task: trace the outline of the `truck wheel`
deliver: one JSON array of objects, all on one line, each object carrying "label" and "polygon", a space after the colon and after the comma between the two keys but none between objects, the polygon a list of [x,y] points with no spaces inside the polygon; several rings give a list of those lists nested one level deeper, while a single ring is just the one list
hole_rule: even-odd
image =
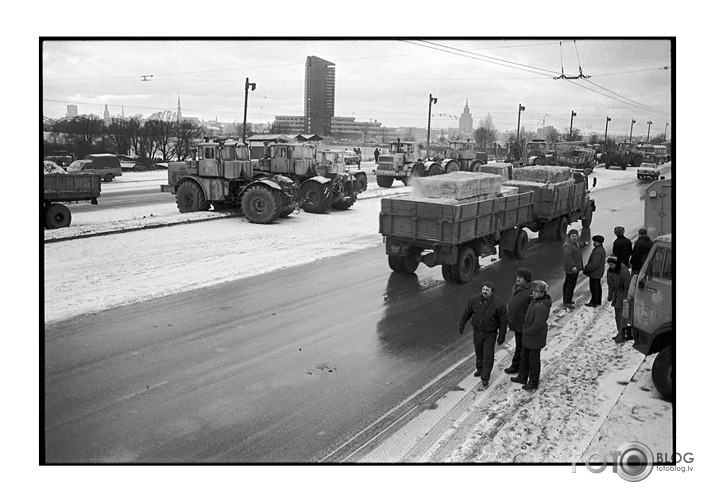
[{"label": "truck wheel", "polygon": [[673,375],[672,360],[672,354],[671,347],[669,346],[660,351],[655,358],[652,369],[652,377],[655,387],[663,397],[668,400],[672,400],[672,379]]},{"label": "truck wheel", "polygon": [[302,207],[306,212],[313,213],[326,213],[331,201],[330,202],[329,186],[321,184],[319,182],[312,180],[307,180],[301,187],[301,195],[304,200]]},{"label": "truck wheel", "polygon": [[253,223],[265,224],[270,223],[276,219],[282,211],[282,206],[274,195],[271,189],[262,185],[257,185],[247,189],[242,199],[241,205],[245,216]]},{"label": "truck wheel", "polygon": [[392,186],[394,178],[389,176],[377,176],[376,179],[378,186],[382,188],[389,188]]},{"label": "truck wheel", "polygon": [[45,210],[45,226],[49,229],[54,229],[68,227],[71,222],[71,212],[66,206],[57,203],[53,203]]},{"label": "truck wheel", "polygon": [[558,221],[556,232],[556,239],[559,241],[565,241],[568,225],[568,221],[566,217],[561,217]]},{"label": "truck wheel", "polygon": [[198,186],[195,182],[187,180],[181,183],[177,191],[176,200],[178,209],[181,213],[185,213],[197,211],[205,211],[209,209],[210,203],[206,199],[202,188]]},{"label": "truck wheel", "polygon": [[105,173],[104,180],[106,182],[112,182],[114,177],[111,173],[107,173],[106,175]]},{"label": "truck wheel", "polygon": [[457,263],[455,267],[455,278],[458,283],[463,284],[468,283],[472,278],[479,265],[478,259],[473,249],[468,246],[463,246],[459,252]]},{"label": "truck wheel", "polygon": [[454,281],[456,276],[453,265],[442,265],[442,275],[446,282],[447,281]]},{"label": "truck wheel", "polygon": [[396,272],[405,273],[409,274],[414,273],[418,266],[419,262],[408,257],[396,255],[388,255],[388,263],[391,269]]},{"label": "truck wheel", "polygon": [[517,235],[514,248],[513,253],[516,258],[521,259],[525,257],[527,252],[528,244],[529,240],[528,235],[524,229],[520,229]]}]

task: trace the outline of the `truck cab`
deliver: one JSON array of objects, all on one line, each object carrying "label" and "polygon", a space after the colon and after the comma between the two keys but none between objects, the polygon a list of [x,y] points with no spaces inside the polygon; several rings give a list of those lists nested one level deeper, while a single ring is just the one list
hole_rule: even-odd
[{"label": "truck cab", "polygon": [[673,390],[675,334],[672,320],[673,298],[672,294],[673,266],[672,235],[667,234],[657,237],[640,271],[631,283],[626,301],[623,307],[623,317],[629,324],[631,333],[634,339],[634,348],[646,355],[657,353],[652,369],[653,383],[664,398],[671,399]]}]

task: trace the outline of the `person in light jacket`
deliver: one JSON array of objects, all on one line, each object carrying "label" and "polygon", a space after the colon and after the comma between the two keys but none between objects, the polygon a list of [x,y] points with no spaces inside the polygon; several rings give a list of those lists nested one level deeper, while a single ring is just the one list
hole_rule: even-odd
[{"label": "person in light jacket", "polygon": [[507,308],[503,302],[495,296],[495,289],[494,284],[488,281],[483,284],[481,293],[474,295],[470,298],[458,324],[459,333],[463,335],[465,324],[470,318],[473,329],[473,341],[475,349],[476,367],[475,377],[481,377],[483,390],[489,385],[490,376],[494,363],[495,343],[504,344],[508,323]]},{"label": "person in light jacket", "polygon": [[515,337],[515,348],[512,360],[511,366],[505,369],[505,373],[512,374],[516,374],[519,370],[521,358],[523,324],[525,315],[530,302],[532,293],[531,289],[532,271],[527,268],[519,268],[516,273],[516,279],[511,291],[511,296],[508,305],[508,325],[510,330],[514,331]]},{"label": "person in light jacket", "polygon": [[600,305],[602,301],[602,291],[601,280],[605,273],[606,265],[606,253],[603,246],[604,237],[600,235],[594,235],[592,239],[593,244],[593,248],[586,265],[584,267],[584,272],[589,278],[589,287],[591,295],[590,301],[585,305],[588,307],[596,307]]},{"label": "person in light jacket", "polygon": [[631,278],[627,265],[623,263],[615,256],[609,256],[607,260],[609,270],[607,274],[608,296],[608,300],[614,308],[615,312],[615,316],[618,333],[613,339],[618,343],[625,343],[622,320],[623,303],[627,301],[627,296]]},{"label": "person in light jacket", "polygon": [[548,322],[552,301],[548,293],[548,286],[544,281],[536,280],[531,283],[532,298],[524,319],[522,339],[522,353],[519,371],[517,377],[512,377],[511,381],[522,384],[522,390],[533,390],[539,387],[541,365],[540,360],[540,352],[546,345]]}]

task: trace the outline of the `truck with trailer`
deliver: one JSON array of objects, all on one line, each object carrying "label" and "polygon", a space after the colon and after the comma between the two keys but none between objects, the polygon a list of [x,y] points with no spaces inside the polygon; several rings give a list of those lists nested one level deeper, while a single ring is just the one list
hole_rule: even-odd
[{"label": "truck with trailer", "polygon": [[444,150],[440,153],[440,157],[436,159],[442,166],[442,175],[454,171],[462,171],[477,172],[481,166],[488,162],[488,153],[478,150],[474,141],[468,140],[449,140]]},{"label": "truck with trailer", "polygon": [[375,172],[378,186],[385,188],[391,187],[395,179],[402,181],[404,185],[409,186],[413,180],[422,177],[443,174],[444,169],[439,162],[432,160],[424,161],[421,157],[419,146],[417,142],[403,142],[399,140],[389,143],[389,150],[387,154],[380,154]]},{"label": "truck with trailer", "polygon": [[[596,203],[589,197],[588,178],[580,173],[569,173],[574,181],[562,184],[535,184],[511,185],[508,193],[500,192],[483,197],[461,199],[418,197],[383,198],[378,231],[383,235],[390,268],[398,273],[413,273],[422,262],[429,267],[441,265],[444,280],[468,283],[479,266],[479,257],[496,254],[498,245],[500,257],[522,258],[526,255],[529,239],[525,229],[538,232],[541,238],[564,240],[568,224],[580,219],[584,228],[589,228]],[[464,175],[502,179],[500,175],[488,173],[458,173]],[[455,173],[434,177],[435,182],[446,177],[454,177]],[[512,182],[503,182],[505,188]]]},{"label": "truck with trailer", "polygon": [[208,211],[212,204],[215,209],[226,207],[240,207],[248,220],[254,223],[268,224],[280,217],[286,217],[298,207],[300,202],[297,186],[290,178],[279,175],[269,175],[255,170],[246,145],[230,139],[216,141],[206,138],[192,153],[192,158],[186,161],[168,163],[168,183],[161,186],[161,191],[175,193],[177,206],[181,213],[200,211]]},{"label": "truck with trailer", "polygon": [[657,354],[652,367],[652,377],[655,387],[665,399],[672,399],[675,373],[675,328],[673,320],[673,300],[672,285],[674,277],[673,268],[673,247],[671,201],[671,180],[659,180],[650,184],[645,193],[644,216],[644,226],[654,243],[640,271],[632,279],[623,309],[624,322],[628,325],[627,330],[634,339],[633,347],[645,355]]},{"label": "truck with trailer", "polygon": [[367,173],[361,169],[357,168],[349,168],[347,164],[358,164],[348,162],[348,154],[356,155],[355,153],[345,150],[327,149],[317,151],[318,172],[324,170],[333,173],[351,173],[356,179],[358,192],[362,192],[366,190],[368,185],[367,177]]},{"label": "truck with trailer", "polygon": [[43,212],[44,228],[53,229],[68,227],[71,223],[71,212],[68,207],[60,203],[67,202],[89,201],[93,205],[98,204],[97,199],[101,193],[101,187],[102,175],[93,173],[68,173],[59,171],[44,174],[43,183]]}]

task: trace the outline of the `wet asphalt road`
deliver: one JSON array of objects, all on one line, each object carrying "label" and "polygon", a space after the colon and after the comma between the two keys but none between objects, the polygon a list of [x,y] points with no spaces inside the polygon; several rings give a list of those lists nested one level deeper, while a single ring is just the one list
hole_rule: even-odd
[{"label": "wet asphalt road", "polygon": [[[552,297],[559,302],[562,279],[559,243],[532,241],[526,258],[518,263],[504,260],[485,265],[468,286],[444,282],[439,267],[430,269],[421,264],[414,276],[391,273],[382,246],[256,277],[47,325],[45,340],[45,455],[49,463],[296,463],[349,460],[349,455],[405,412],[431,406],[440,389],[451,385],[455,374],[434,380],[456,363],[463,362],[454,372],[463,375],[472,371],[471,333],[460,336],[455,325],[468,298],[486,279],[495,283],[497,295],[506,301],[518,266],[528,266],[551,285]],[[614,225],[624,225],[631,237],[642,223],[642,192],[648,182],[635,182],[598,192],[592,232],[604,235],[609,252]],[[581,239],[591,241],[587,230]]]}]

